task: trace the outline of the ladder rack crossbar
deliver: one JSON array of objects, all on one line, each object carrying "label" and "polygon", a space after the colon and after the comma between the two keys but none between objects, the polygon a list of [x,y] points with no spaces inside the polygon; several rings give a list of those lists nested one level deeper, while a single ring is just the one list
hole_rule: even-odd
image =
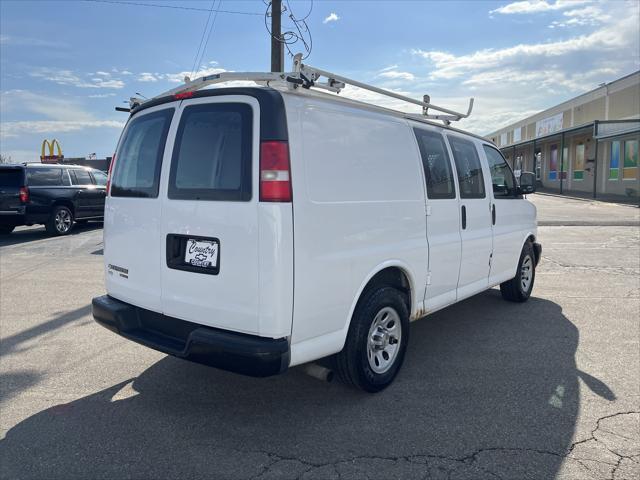
[{"label": "ladder rack crossbar", "polygon": [[[436,110],[449,115],[453,117],[457,120],[468,117],[471,112],[473,104],[473,99],[470,99],[469,105],[467,113],[462,113],[458,112],[426,102],[422,101],[384,89],[355,80],[328,72],[318,68],[306,65],[301,65],[301,72],[305,73],[308,77],[313,74],[316,79],[322,76],[326,77],[330,81],[337,81],[376,93],[403,101],[409,103],[421,106],[424,108]],[[453,118],[446,118],[452,120]]]},{"label": "ladder rack crossbar", "polygon": [[[183,94],[196,91],[214,84],[233,81],[250,81],[268,86],[272,82],[293,90],[316,88],[338,93],[348,85],[352,86],[422,107],[422,114],[406,114],[421,119],[441,120],[446,124],[469,117],[473,108],[474,98],[470,99],[466,114],[459,112],[430,103],[430,97],[425,95],[423,101],[326,71],[309,65],[302,64],[302,54],[297,54],[294,58],[294,72],[223,72],[204,76],[191,80],[186,76],[184,84],[164,92],[153,98]],[[131,109],[148,101],[133,97],[130,100]],[[323,76],[327,79],[324,83],[318,80]],[[430,109],[441,114],[429,114]]]}]

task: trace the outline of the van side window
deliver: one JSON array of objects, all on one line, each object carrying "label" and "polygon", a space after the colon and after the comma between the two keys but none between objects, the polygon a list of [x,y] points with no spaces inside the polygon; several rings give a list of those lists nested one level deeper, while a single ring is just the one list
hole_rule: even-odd
[{"label": "van side window", "polygon": [[113,197],[158,197],[160,170],[168,131],[175,109],[166,109],[152,113],[134,117],[127,129],[116,156],[111,193]]},{"label": "van side window", "polygon": [[[63,186],[63,168],[26,168],[28,185],[34,187],[43,186]],[[66,183],[68,186],[68,177],[65,175],[67,181]]]},{"label": "van side window", "polygon": [[189,106],[184,109],[177,132],[170,173],[168,196],[173,199],[247,201],[251,199],[251,183],[252,127],[252,109],[248,104],[236,103],[217,103]]},{"label": "van side window", "polygon": [[480,160],[475,146],[472,142],[452,136],[448,137],[452,150],[456,166],[461,198],[485,198],[485,193],[484,180]]},{"label": "van side window", "polygon": [[489,169],[491,173],[494,197],[509,197],[514,198],[515,194],[515,180],[511,169],[500,152],[494,148],[487,145],[483,145],[487,157]]},{"label": "van side window", "polygon": [[414,128],[414,130],[418,143],[424,168],[427,190],[427,197],[430,199],[451,199],[456,197],[451,163],[449,158],[443,136],[437,133]]}]

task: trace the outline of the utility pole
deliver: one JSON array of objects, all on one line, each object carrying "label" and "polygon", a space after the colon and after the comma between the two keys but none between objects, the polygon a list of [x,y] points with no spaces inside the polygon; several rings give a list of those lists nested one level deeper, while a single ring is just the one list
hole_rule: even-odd
[{"label": "utility pole", "polygon": [[284,45],[281,41],[281,20],[282,4],[281,0],[272,0],[271,5],[271,35],[272,33],[271,42],[271,72],[280,72],[284,71]]}]

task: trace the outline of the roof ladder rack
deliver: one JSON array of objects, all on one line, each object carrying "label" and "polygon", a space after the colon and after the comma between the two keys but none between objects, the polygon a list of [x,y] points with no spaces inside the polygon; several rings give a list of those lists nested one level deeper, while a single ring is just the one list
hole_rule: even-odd
[{"label": "roof ladder rack", "polygon": [[[267,86],[271,84],[279,84],[292,89],[309,89],[313,88],[338,93],[348,85],[356,87],[422,107],[422,114],[413,115],[419,118],[442,121],[447,125],[454,121],[469,117],[473,108],[474,99],[470,98],[467,113],[462,113],[432,104],[429,95],[424,95],[422,101],[345,77],[302,63],[302,54],[296,54],[293,60],[294,71],[289,73],[281,72],[224,72],[200,77],[194,80],[186,77],[183,85],[167,91],[153,98],[157,98],[172,95],[180,98],[186,98],[188,94],[214,84],[232,81],[252,81]],[[147,101],[133,97],[130,100],[131,109]],[[324,81],[318,81],[323,77],[327,79]],[[429,110],[439,113],[432,114]]]}]

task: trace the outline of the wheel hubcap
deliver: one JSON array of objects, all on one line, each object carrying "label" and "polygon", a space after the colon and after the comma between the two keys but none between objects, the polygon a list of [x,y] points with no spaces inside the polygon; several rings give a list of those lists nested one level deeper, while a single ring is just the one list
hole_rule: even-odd
[{"label": "wheel hubcap", "polygon": [[521,285],[524,292],[528,291],[532,281],[533,273],[533,263],[531,258],[528,254],[523,260],[522,265],[520,271],[520,275]]},{"label": "wheel hubcap", "polygon": [[59,232],[63,233],[68,231],[71,226],[71,216],[67,210],[61,210],[57,212],[55,218],[55,222],[56,228]]},{"label": "wheel hubcap", "polygon": [[373,371],[380,374],[385,372],[391,368],[399,352],[402,338],[402,334],[400,318],[396,310],[390,307],[385,307],[378,312],[374,318],[368,336],[367,355],[369,364]]}]

